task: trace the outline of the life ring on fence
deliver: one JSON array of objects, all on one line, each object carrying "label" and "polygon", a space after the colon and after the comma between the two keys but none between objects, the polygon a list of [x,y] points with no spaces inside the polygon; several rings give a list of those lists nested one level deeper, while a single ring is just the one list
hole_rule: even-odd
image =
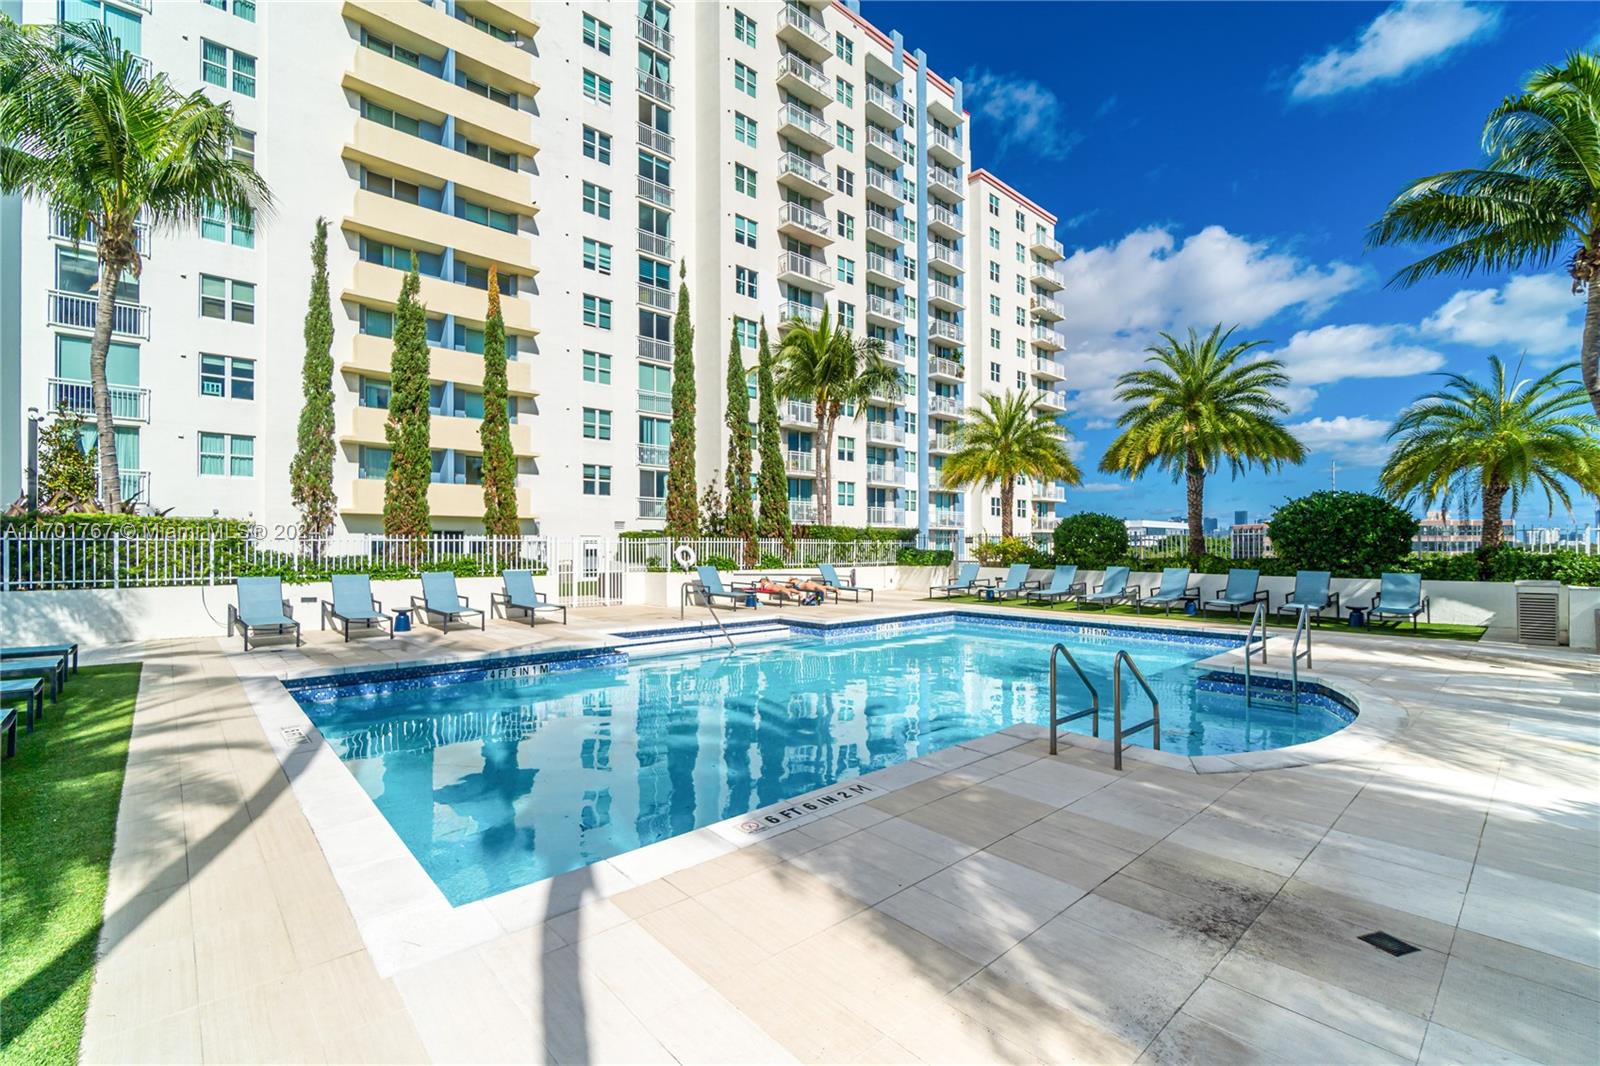
[{"label": "life ring on fence", "polygon": [[681,544],[674,552],[674,558],[685,572],[690,571],[697,563],[697,552],[691,545]]}]

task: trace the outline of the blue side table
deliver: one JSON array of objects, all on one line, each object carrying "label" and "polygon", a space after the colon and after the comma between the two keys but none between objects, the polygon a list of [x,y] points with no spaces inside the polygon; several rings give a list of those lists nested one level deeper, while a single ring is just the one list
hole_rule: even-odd
[{"label": "blue side table", "polygon": [[1353,628],[1365,628],[1365,609],[1357,607],[1349,608],[1348,625]]},{"label": "blue side table", "polygon": [[393,628],[395,632],[409,632],[411,629],[410,608],[403,608],[394,610],[395,618]]}]

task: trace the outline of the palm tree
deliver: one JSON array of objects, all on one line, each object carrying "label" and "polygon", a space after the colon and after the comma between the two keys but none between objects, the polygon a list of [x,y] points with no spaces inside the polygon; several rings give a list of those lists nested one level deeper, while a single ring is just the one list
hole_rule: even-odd
[{"label": "palm tree", "polygon": [[1147,367],[1122,374],[1118,381],[1118,399],[1129,406],[1117,421],[1123,432],[1109,445],[1099,469],[1139,477],[1152,465],[1186,479],[1190,558],[1197,562],[1204,553],[1203,505],[1205,477],[1226,463],[1235,476],[1256,465],[1269,469],[1303,462],[1304,447],[1277,418],[1289,410],[1273,391],[1286,387],[1289,379],[1280,360],[1264,358],[1241,363],[1242,356],[1265,341],[1229,342],[1235,327],[1224,332],[1220,323],[1203,339],[1190,327],[1186,343],[1163,332],[1163,344],[1151,347]]},{"label": "palm tree", "polygon": [[1399,442],[1380,473],[1379,485],[1393,500],[1419,496],[1425,506],[1454,499],[1482,498],[1482,547],[1496,547],[1502,540],[1502,509],[1509,495],[1512,512],[1518,511],[1524,493],[1540,489],[1552,511],[1557,500],[1570,509],[1571,503],[1563,478],[1576,483],[1585,493],[1600,494],[1600,442],[1594,417],[1584,408],[1585,390],[1579,381],[1566,377],[1578,364],[1566,363],[1535,379],[1507,378],[1506,367],[1497,356],[1489,356],[1490,380],[1486,385],[1461,374],[1445,374],[1445,386],[1420,398],[1399,414],[1387,437]]},{"label": "palm tree", "polygon": [[1003,396],[984,394],[984,407],[968,409],[958,433],[958,449],[946,458],[941,469],[943,486],[957,488],[999,486],[1002,506],[1002,536],[1008,538],[1013,534],[1014,495],[1017,478],[1022,476],[1077,485],[1082,481],[1081,472],[1065,447],[1066,430],[1049,415],[1034,408],[1034,397],[1026,392],[1007,393]]},{"label": "palm tree", "polygon": [[198,225],[208,208],[236,213],[266,213],[272,200],[265,184],[247,159],[235,158],[232,148],[240,131],[228,105],[213,102],[202,93],[181,94],[120,43],[106,26],[91,23],[20,25],[0,17],[0,192],[22,194],[54,207],[78,239],[94,239],[98,261],[97,303],[90,349],[90,374],[98,437],[102,503],[107,511],[123,509],[105,364],[112,331],[118,282],[141,273],[142,259],[135,227],[142,217],[152,228],[177,229]]},{"label": "palm tree", "polygon": [[1587,290],[1585,323],[1580,352],[1583,381],[1596,414],[1600,414],[1600,134],[1600,54],[1579,52],[1569,55],[1563,66],[1548,66],[1530,75],[1521,94],[1507,98],[1488,115],[1481,140],[1488,161],[1480,167],[1447,171],[1414,181],[1399,193],[1368,233],[1369,246],[1405,242],[1448,242],[1446,246],[1398,272],[1390,283],[1408,286],[1429,276],[1515,270],[1526,265],[1542,269],[1562,257],[1575,294]]},{"label": "palm tree", "polygon": [[884,358],[884,342],[873,338],[854,338],[848,330],[836,329],[826,307],[815,325],[792,319],[776,354],[776,386],[781,396],[813,402],[819,429],[814,441],[819,524],[831,525],[832,511],[831,459],[836,422],[847,404],[859,410],[873,394],[895,398],[901,391],[900,370]]}]

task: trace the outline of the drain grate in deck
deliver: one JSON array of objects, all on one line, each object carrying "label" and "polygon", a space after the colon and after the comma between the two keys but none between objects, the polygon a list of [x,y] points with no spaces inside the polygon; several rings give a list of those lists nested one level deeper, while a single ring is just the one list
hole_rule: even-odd
[{"label": "drain grate in deck", "polygon": [[1361,936],[1358,939],[1380,950],[1397,957],[1416,952],[1419,948],[1390,934],[1380,931]]}]

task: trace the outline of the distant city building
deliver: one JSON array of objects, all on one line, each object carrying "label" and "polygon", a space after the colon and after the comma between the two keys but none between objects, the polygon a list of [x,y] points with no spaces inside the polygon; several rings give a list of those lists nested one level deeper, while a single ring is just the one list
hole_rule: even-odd
[{"label": "distant city building", "polygon": [[1235,522],[1230,532],[1231,540],[1232,557],[1236,559],[1260,558],[1271,554],[1271,545],[1267,523],[1251,523]]},{"label": "distant city building", "polygon": [[1130,547],[1153,548],[1160,546],[1167,538],[1186,536],[1188,531],[1187,522],[1175,519],[1162,520],[1154,519],[1129,519],[1125,521]]},{"label": "distant city building", "polygon": [[[1434,511],[1425,516],[1413,541],[1413,550],[1419,552],[1455,554],[1472,552],[1482,546],[1482,518],[1452,517],[1444,512]],[[1504,524],[1504,538],[1509,541],[1516,539],[1514,520],[1507,519]]]},{"label": "distant city building", "polygon": [[1214,517],[1207,517],[1203,519],[1203,532],[1208,536],[1216,533],[1219,526],[1219,520]]},{"label": "distant city building", "polygon": [[1233,526],[1243,526],[1249,524],[1248,512],[1244,510],[1235,510],[1233,517]]}]

